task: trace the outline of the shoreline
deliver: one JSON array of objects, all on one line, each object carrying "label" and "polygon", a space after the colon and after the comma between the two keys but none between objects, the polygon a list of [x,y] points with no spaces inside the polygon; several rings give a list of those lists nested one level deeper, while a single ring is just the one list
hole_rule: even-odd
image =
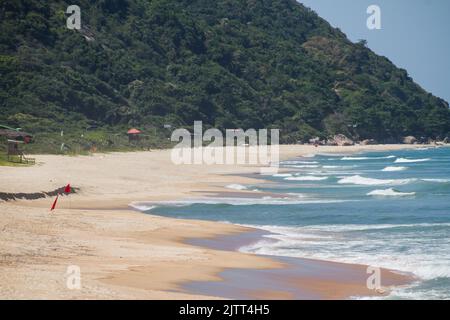
[{"label": "shoreline", "polygon": [[[38,160],[41,164],[27,168],[0,167],[1,192],[39,192],[70,183],[81,191],[61,201],[54,215],[48,213],[49,198],[38,200],[21,200],[13,202],[0,202],[2,222],[0,244],[3,253],[0,261],[1,277],[0,297],[7,298],[134,299],[179,299],[220,298],[213,295],[194,294],[176,291],[186,281],[199,281],[211,283],[221,279],[221,273],[226,270],[275,270],[286,266],[274,258],[214,249],[185,244],[186,239],[201,238],[213,239],[222,235],[242,233],[250,229],[234,225],[208,221],[173,219],[139,213],[130,209],[128,205],[134,201],[167,201],[202,195],[212,192],[221,193],[226,185],[232,183],[253,183],[255,179],[236,175],[252,174],[259,168],[248,166],[202,166],[202,170],[198,170],[198,166],[176,166],[170,163],[169,150],[150,152],[99,154],[87,157],[39,156]],[[280,146],[280,161],[313,153],[351,153],[419,148],[428,146],[396,145],[340,147]],[[68,290],[64,286],[64,268],[69,260],[74,261],[80,265],[86,287],[79,291]],[[267,290],[261,298],[272,298],[283,297],[278,290]],[[325,284],[316,279],[309,287],[333,288],[332,283]],[[357,293],[357,288],[352,287],[350,291]],[[49,245],[48,241],[53,239],[57,241]],[[42,278],[51,283],[43,284]],[[145,165],[151,166],[143,172]]]},{"label": "shoreline", "polygon": [[[413,274],[399,270],[380,268],[380,273],[382,280],[382,288],[375,290],[366,288],[366,283],[368,276],[368,265],[338,262],[329,260],[322,260],[311,258],[256,254],[257,256],[264,257],[283,264],[282,268],[256,269],[224,269],[218,274],[220,281],[187,281],[181,284],[181,288],[195,294],[215,294],[229,299],[248,300],[266,299],[321,300],[343,300],[359,298],[387,297],[393,289],[411,285],[418,280]],[[194,238],[186,239],[184,243],[216,250],[233,251],[241,252],[240,248],[262,241],[264,236],[274,233],[251,226],[249,230],[234,234],[217,235],[213,238]],[[251,292],[245,288],[252,288]]]}]

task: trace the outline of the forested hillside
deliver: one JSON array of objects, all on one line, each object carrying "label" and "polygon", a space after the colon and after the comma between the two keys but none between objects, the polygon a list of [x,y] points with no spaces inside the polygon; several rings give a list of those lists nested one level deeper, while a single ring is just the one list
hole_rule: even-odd
[{"label": "forested hillside", "polygon": [[173,127],[192,126],[194,120],[201,120],[207,125],[222,128],[280,128],[283,142],[305,141],[314,136],[326,137],[340,132],[357,139],[373,138],[381,142],[394,142],[407,135],[436,138],[450,135],[450,113],[448,103],[424,90],[409,77],[407,71],[398,68],[386,58],[377,55],[367,48],[364,41],[354,44],[340,31],[332,27],[312,11],[293,0],[78,0],[81,11],[81,31],[66,28],[66,8],[74,1],[20,0],[3,0],[0,4],[0,124],[24,128],[53,148],[61,142],[60,131],[65,130],[64,140],[68,146],[76,144],[88,146],[99,142],[112,147],[116,144],[110,135],[125,133],[129,127],[138,127],[158,141],[167,141],[167,132],[162,128],[165,123]]}]

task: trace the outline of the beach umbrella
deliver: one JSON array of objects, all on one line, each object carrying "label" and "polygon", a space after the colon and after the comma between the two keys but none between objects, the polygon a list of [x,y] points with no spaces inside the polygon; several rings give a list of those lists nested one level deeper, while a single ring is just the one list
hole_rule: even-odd
[{"label": "beach umbrella", "polygon": [[127,134],[131,135],[130,134],[132,135],[135,134],[140,134],[141,132],[141,131],[135,128],[133,128],[129,130],[128,129]]}]

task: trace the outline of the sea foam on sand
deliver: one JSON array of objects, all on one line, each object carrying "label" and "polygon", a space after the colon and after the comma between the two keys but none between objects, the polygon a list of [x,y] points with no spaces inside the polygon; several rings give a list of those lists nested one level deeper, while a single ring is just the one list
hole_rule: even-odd
[{"label": "sea foam on sand", "polygon": [[245,190],[249,189],[245,186],[238,184],[229,184],[231,185],[227,185],[226,188],[236,190]]}]

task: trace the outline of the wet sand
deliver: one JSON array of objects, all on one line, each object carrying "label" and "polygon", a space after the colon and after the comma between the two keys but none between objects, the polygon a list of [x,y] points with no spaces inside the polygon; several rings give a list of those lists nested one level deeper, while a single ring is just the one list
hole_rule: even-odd
[{"label": "wet sand", "polygon": [[[198,294],[207,294],[232,299],[246,300],[251,299],[284,299],[307,300],[338,300],[363,297],[387,295],[391,287],[407,285],[414,281],[412,274],[395,272],[380,268],[381,290],[367,289],[367,280],[369,276],[367,266],[354,264],[351,265],[311,259],[273,256],[264,256],[282,264],[283,268],[276,268],[255,270],[243,269],[228,269],[219,273],[220,281],[199,281],[186,282],[182,286],[182,291]],[[271,234],[263,230],[255,229],[236,234],[222,235],[209,239],[188,239],[186,243],[218,250],[237,250],[242,247],[253,244],[261,240],[263,236]]]},{"label": "wet sand", "polygon": [[[195,281],[184,284],[182,288],[188,292],[196,294],[205,294],[240,300],[255,299],[270,299],[323,300],[347,299],[359,297],[380,296],[386,295],[391,287],[410,284],[412,280],[410,276],[392,273],[392,271],[381,269],[382,291],[369,290],[366,285],[367,277],[367,266],[359,265],[348,265],[322,261],[299,258],[276,257],[270,256],[270,258],[283,263],[283,268],[278,268],[257,270],[241,269],[228,269],[219,273],[220,281]],[[278,297],[279,292],[284,294]]]}]

